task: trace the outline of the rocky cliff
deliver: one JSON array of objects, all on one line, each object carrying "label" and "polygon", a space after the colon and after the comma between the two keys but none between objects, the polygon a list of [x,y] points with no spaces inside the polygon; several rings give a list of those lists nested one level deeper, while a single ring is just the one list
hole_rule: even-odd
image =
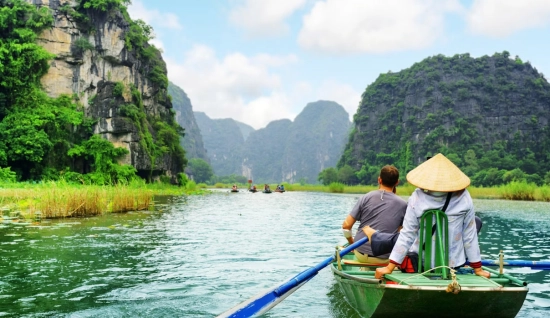
[{"label": "rocky cliff", "polygon": [[354,129],[338,166],[349,165],[357,171],[362,183],[375,183],[375,175],[381,166],[388,163],[396,165],[405,173],[424,160],[426,156],[441,152],[448,156],[473,178],[474,184],[490,185],[507,180],[506,174],[515,169],[518,174],[525,173],[532,180],[540,184],[540,179],[550,168],[550,160],[547,155],[550,150],[550,86],[542,74],[518,57],[512,58],[505,52],[473,59],[469,54],[458,54],[452,57],[441,55],[430,57],[400,72],[381,74],[376,81],[366,88],[358,111],[354,118]]},{"label": "rocky cliff", "polygon": [[243,175],[242,158],[242,149],[244,145],[244,138],[236,121],[232,119],[212,119],[202,112],[194,112],[195,118],[201,132],[210,162],[215,174],[219,176],[225,176],[233,174],[238,175]]},{"label": "rocky cliff", "polygon": [[[325,168],[335,166],[342,152],[350,127],[349,116],[342,106],[334,102],[328,101],[320,101],[309,103],[293,122],[287,119],[278,120],[270,123],[264,128],[257,130],[239,130],[239,123],[231,119],[210,119],[203,113],[195,113],[199,126],[204,137],[206,148],[216,175],[222,175],[234,174],[241,175],[260,183],[273,182],[297,182],[303,179],[310,183],[316,183],[319,172]],[[244,138],[245,132],[249,132],[248,138]]]},{"label": "rocky cliff", "polygon": [[175,117],[178,124],[185,129],[185,136],[180,141],[181,146],[186,150],[186,157],[190,159],[195,158],[199,158],[209,162],[209,160],[204,145],[202,136],[198,125],[195,119],[191,102],[186,93],[178,86],[170,82],[168,88],[168,92],[172,98],[172,104],[175,111]]},{"label": "rocky cliff", "polygon": [[285,150],[287,146],[288,134],[293,124],[289,119],[281,119],[269,123],[266,127],[253,132],[249,136],[243,148],[242,157],[243,175],[257,183],[280,182],[283,180],[283,164],[285,160]]},{"label": "rocky cliff", "polygon": [[285,138],[287,139],[282,166],[282,176],[284,181],[292,183],[297,182],[303,177],[307,183],[318,183],[317,179],[319,172],[328,167],[335,167],[343,151],[346,140],[350,130],[351,124],[349,120],[349,115],[341,105],[331,101],[318,101],[313,103],[309,103],[299,115],[295,119],[290,130]]},{"label": "rocky cliff", "polygon": [[121,1],[26,0],[37,6],[46,6],[50,8],[54,18],[54,26],[42,32],[39,36],[39,43],[56,57],[50,63],[49,71],[41,80],[43,88],[50,96],[55,97],[64,94],[72,95],[82,106],[86,116],[95,120],[93,131],[107,139],[117,146],[129,149],[129,154],[120,161],[134,166],[140,175],[146,176],[166,174],[172,178],[184,169],[185,159],[181,150],[168,145],[169,141],[158,139],[165,135],[157,133],[167,127],[178,128],[174,124],[174,114],[167,90],[166,67],[158,50],[147,43],[151,34],[151,29],[142,23],[131,20]]}]

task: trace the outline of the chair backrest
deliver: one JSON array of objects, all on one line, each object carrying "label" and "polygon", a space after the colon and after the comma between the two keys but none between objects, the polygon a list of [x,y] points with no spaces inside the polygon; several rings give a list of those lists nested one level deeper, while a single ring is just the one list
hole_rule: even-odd
[{"label": "chair backrest", "polygon": [[[420,273],[431,268],[431,264],[434,264],[434,268],[440,266],[449,266],[449,252],[448,229],[448,219],[446,213],[438,209],[427,210],[422,214],[420,222],[420,233],[418,267],[418,272]],[[435,273],[440,274],[445,279],[449,277],[448,268],[435,269]]]}]

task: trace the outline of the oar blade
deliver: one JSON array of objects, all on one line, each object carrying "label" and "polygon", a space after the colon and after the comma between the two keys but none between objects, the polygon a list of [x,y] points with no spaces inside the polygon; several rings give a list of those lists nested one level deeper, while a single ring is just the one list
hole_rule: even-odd
[{"label": "oar blade", "polygon": [[[274,291],[281,287],[281,284],[267,290],[256,295],[221,314],[216,318],[242,318],[259,316],[265,313],[278,304],[307,282],[306,280],[300,284],[290,289],[280,296]],[[283,285],[290,281],[290,279],[283,284]]]},{"label": "oar blade", "polygon": [[[335,258],[331,256],[318,264],[305,270],[297,275],[273,288],[263,292],[247,300],[219,315],[218,318],[222,318],[226,317],[231,318],[239,318],[252,317],[263,314],[283,300],[299,288],[316,275],[319,271],[333,262]],[[354,249],[367,242],[368,238],[366,237],[350,245],[341,251],[340,254],[342,256],[350,252]]]}]

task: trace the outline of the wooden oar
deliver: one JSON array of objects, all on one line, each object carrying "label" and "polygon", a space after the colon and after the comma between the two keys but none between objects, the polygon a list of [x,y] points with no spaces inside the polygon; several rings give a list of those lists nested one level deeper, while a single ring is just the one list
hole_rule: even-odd
[{"label": "wooden oar", "polygon": [[[319,271],[335,261],[335,257],[331,256],[318,264],[302,272],[281,284],[279,284],[275,287],[259,294],[230,309],[218,316],[218,318],[223,317],[238,318],[251,317],[263,314],[276,305],[295,291],[316,275]],[[347,254],[368,241],[368,236],[355,242],[339,252],[341,257]]]},{"label": "wooden oar", "polygon": [[[517,260],[507,260],[503,261],[503,266],[524,267],[530,267],[531,269],[544,270],[550,270],[550,261],[537,261]],[[483,266],[499,266],[499,261],[497,260],[482,260],[481,262]]]}]

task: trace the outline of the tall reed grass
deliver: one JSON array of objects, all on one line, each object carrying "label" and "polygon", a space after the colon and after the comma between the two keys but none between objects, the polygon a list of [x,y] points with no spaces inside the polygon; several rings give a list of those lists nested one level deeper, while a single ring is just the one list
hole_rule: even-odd
[{"label": "tall reed grass", "polygon": [[69,184],[62,181],[35,184],[21,183],[0,184],[0,208],[14,212],[19,211],[22,216],[29,218],[39,217],[46,218],[57,218],[100,215],[104,213],[110,213],[145,210],[152,206],[155,195],[180,195],[194,191],[196,187],[193,181],[185,188],[163,184],[146,184],[142,182],[135,182],[125,185],[109,186],[79,185]]},{"label": "tall reed grass", "polygon": [[518,182],[514,181],[500,187],[503,198],[513,200],[526,200],[531,201],[535,200],[535,191],[537,187],[536,184],[523,182]]}]

